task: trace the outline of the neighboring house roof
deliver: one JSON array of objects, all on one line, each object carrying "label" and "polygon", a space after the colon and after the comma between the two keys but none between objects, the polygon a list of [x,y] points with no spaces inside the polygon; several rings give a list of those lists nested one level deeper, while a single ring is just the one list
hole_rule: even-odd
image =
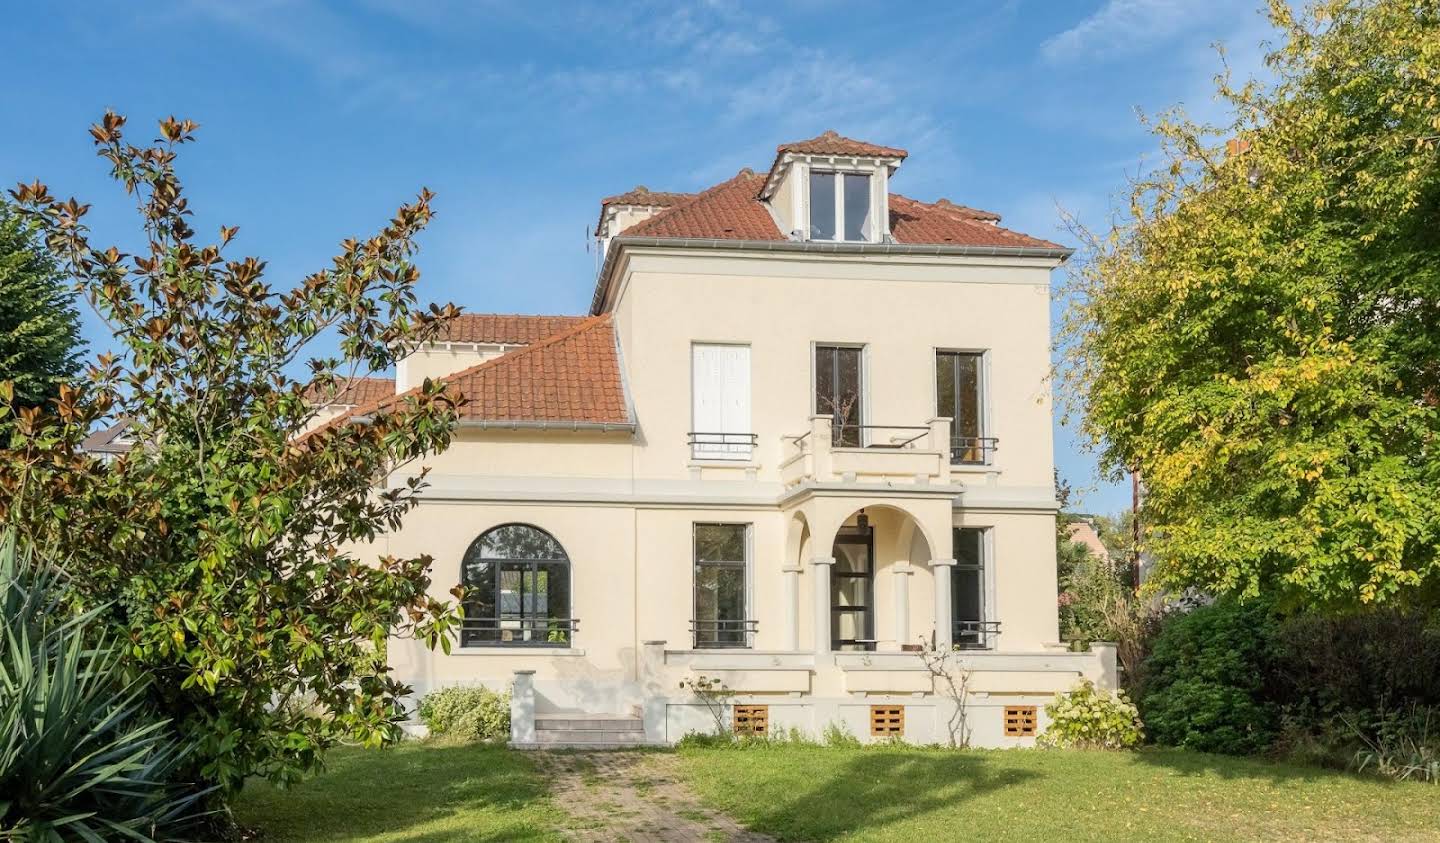
[{"label": "neighboring house roof", "polygon": [[777,154],[793,153],[802,154],[852,156],[890,158],[905,158],[909,153],[903,149],[884,146],[841,136],[833,130],[827,130],[817,137],[806,140],[780,144],[777,148]]},{"label": "neighboring house roof", "polygon": [[529,345],[578,324],[588,318],[584,316],[493,314],[462,314],[448,322],[436,340],[442,342]]},{"label": "neighboring house roof", "polygon": [[[578,320],[556,334],[444,378],[447,383],[465,399],[458,412],[461,421],[495,423],[552,423],[558,426],[575,425],[633,425],[626,395],[611,317],[607,314]],[[383,411],[419,392],[415,389],[355,408],[320,428]]]},{"label": "neighboring house roof", "polygon": [[131,431],[133,420],[122,418],[111,426],[92,432],[81,441],[80,448],[85,452],[97,454],[121,454],[129,452],[136,444]]},{"label": "neighboring house roof", "polygon": [[318,388],[313,386],[306,391],[305,400],[312,404],[330,406],[354,406],[371,403],[395,393],[395,380],[388,378],[366,377],[356,377],[348,380],[337,382],[336,388],[328,393],[322,393]]},{"label": "neighboring house roof", "polygon": [[1086,547],[1092,556],[1102,560],[1109,560],[1109,552],[1101,540],[1093,523],[1088,520],[1076,520],[1065,526],[1069,539]]}]

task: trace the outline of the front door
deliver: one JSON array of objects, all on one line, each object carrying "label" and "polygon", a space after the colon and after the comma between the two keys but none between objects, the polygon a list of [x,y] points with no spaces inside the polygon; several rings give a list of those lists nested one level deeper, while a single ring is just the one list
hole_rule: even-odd
[{"label": "front door", "polygon": [[832,553],[835,560],[831,578],[831,637],[833,650],[875,650],[873,608],[874,594],[873,529],[867,525],[842,527],[834,542]]}]

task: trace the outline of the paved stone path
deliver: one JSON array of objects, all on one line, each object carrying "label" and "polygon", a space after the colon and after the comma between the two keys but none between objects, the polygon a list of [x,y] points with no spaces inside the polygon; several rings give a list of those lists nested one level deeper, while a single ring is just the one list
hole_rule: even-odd
[{"label": "paved stone path", "polygon": [[671,753],[636,751],[605,752],[538,752],[537,761],[552,783],[554,799],[573,818],[566,833],[576,841],[633,841],[637,843],[673,843],[679,841],[736,841],[740,843],[772,843],[772,838],[746,831],[730,817],[702,805],[678,775],[679,759]]}]

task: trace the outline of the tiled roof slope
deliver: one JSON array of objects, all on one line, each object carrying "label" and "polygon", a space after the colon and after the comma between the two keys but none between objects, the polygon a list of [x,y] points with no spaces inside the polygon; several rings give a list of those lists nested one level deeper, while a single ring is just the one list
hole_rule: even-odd
[{"label": "tiled roof slope", "polygon": [[437,341],[526,345],[536,342],[578,324],[588,318],[582,316],[488,314],[462,314],[452,320],[442,329]]},{"label": "tiled roof slope", "polygon": [[624,230],[624,236],[645,236],[661,238],[698,238],[756,240],[785,240],[776,226],[770,212],[755,196],[766,177],[746,168],[729,180],[703,191],[687,202],[667,209]]},{"label": "tiled roof slope", "polygon": [[601,200],[602,207],[614,204],[644,206],[658,206],[669,207],[694,198],[695,194],[690,193],[652,191],[640,184],[628,192],[608,197]]},{"label": "tiled roof slope", "polygon": [[[631,424],[610,315],[584,318],[557,334],[444,378],[466,400],[459,410],[460,420],[496,422],[540,422],[598,424]],[[417,389],[354,409],[331,424],[372,414],[417,393]]]},{"label": "tiled roof slope", "polygon": [[819,136],[811,139],[781,144],[777,148],[778,155],[786,153],[894,158],[905,158],[908,154],[906,150],[878,145],[841,136],[833,130],[827,130]]},{"label": "tiled roof slope", "polygon": [[357,377],[349,380],[340,382],[332,395],[321,394],[318,390],[312,387],[306,394],[306,401],[316,404],[351,406],[367,404],[395,394],[395,380],[387,378],[365,377]]},{"label": "tiled roof slope", "polygon": [[[663,211],[621,232],[626,236],[776,241],[786,239],[776,225],[773,217],[756,194],[766,177],[743,169],[737,176],[699,194],[689,202]],[[997,214],[957,205],[943,199],[933,203],[926,203],[896,194],[890,194],[890,217],[892,234],[896,242],[903,244],[943,245],[948,244],[989,247],[1061,248],[1057,244],[999,227]]]},{"label": "tiled roof slope", "polygon": [[926,203],[896,194],[890,194],[890,222],[892,234],[896,242],[904,244],[950,244],[987,247],[1007,247],[1061,249],[1058,244],[1009,230],[993,224],[999,216],[953,204],[943,199],[933,203]]}]

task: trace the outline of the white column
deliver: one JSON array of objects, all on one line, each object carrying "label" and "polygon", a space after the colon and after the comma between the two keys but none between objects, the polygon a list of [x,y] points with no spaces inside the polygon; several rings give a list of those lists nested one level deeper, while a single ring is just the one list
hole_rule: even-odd
[{"label": "white column", "polygon": [[510,744],[532,744],[536,742],[535,723],[535,698],[533,682],[534,670],[515,670],[513,676],[510,703]]},{"label": "white column", "polygon": [[894,582],[895,639],[899,648],[915,642],[910,641],[910,627],[909,623],[910,611],[909,588],[910,575],[914,573],[914,568],[907,562],[897,562],[892,567]]},{"label": "white column", "polygon": [[817,655],[827,655],[832,651],[831,634],[831,569],[835,562],[834,557],[816,557],[809,560],[813,574],[812,588],[814,635],[814,649]]},{"label": "white column", "polygon": [[958,560],[952,559],[934,559],[929,562],[933,574],[934,602],[935,645],[937,650],[948,652],[953,646],[953,633],[951,595],[951,584],[952,570]]},{"label": "white column", "polygon": [[786,650],[799,651],[799,576],[802,569],[797,565],[787,565],[782,570],[784,575],[785,627],[784,645]]}]

